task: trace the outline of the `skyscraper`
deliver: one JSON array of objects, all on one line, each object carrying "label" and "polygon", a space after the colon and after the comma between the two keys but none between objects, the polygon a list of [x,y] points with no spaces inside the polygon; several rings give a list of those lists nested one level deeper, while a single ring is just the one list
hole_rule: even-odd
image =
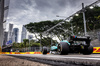
[{"label": "skyscraper", "polygon": [[18,37],[19,29],[18,28],[14,28],[13,31],[13,35],[12,39],[13,37],[12,42],[18,42]]},{"label": "skyscraper", "polygon": [[4,32],[4,38],[3,45],[6,45],[7,40],[8,36],[8,32]]},{"label": "skyscraper", "polygon": [[23,24],[22,31],[21,38],[21,42],[23,42],[23,39],[26,39],[27,31],[25,27],[24,26]]},{"label": "skyscraper", "polygon": [[33,37],[33,35],[28,35],[28,39],[32,39]]},{"label": "skyscraper", "polygon": [[13,24],[9,24],[8,36],[8,42],[9,40],[12,41],[12,36],[13,28]]}]

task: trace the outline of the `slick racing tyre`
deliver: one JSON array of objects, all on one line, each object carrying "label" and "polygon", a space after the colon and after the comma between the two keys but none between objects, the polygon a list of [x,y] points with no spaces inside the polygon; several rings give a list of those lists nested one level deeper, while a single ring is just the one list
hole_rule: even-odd
[{"label": "slick racing tyre", "polygon": [[93,53],[93,46],[90,45],[89,47],[85,48],[84,47],[83,53],[84,55],[88,55]]},{"label": "slick racing tyre", "polygon": [[42,53],[45,55],[46,53],[47,55],[47,47],[43,47]]},{"label": "slick racing tyre", "polygon": [[64,42],[60,42],[60,44],[58,44],[58,54],[63,55],[64,55],[68,54],[69,50],[69,46],[68,43]]}]

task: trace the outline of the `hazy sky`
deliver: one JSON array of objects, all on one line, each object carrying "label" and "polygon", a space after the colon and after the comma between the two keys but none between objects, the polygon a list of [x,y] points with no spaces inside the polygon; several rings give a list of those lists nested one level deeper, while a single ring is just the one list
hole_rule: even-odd
[{"label": "hazy sky", "polygon": [[82,8],[81,4],[84,3],[85,5],[85,6],[90,4],[96,1],[97,0],[10,0],[10,4],[7,20],[7,24],[9,23],[13,23],[14,25],[14,27],[16,27],[20,28],[20,33],[21,31],[21,26],[29,23],[30,22],[36,22],[48,20],[61,19],[65,19],[61,17],[56,17],[56,15],[64,16],[67,17],[71,15]]},{"label": "hazy sky", "polygon": [[22,24],[20,25],[26,24],[30,22],[36,22],[44,20],[48,20],[61,19],[61,18],[60,16],[59,18],[55,16],[58,15],[67,17],[69,16],[80,9],[81,9],[81,5],[82,1],[85,5],[88,5],[96,1],[97,0],[10,0],[10,6],[8,16],[8,22],[11,22],[15,24]]}]

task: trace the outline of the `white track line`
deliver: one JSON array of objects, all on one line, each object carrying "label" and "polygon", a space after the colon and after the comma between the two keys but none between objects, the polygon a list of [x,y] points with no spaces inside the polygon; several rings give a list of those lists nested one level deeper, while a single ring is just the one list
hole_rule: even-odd
[{"label": "white track line", "polygon": [[[100,58],[92,58],[80,57],[70,57],[58,56],[47,56],[50,57],[55,58],[59,58],[68,59],[66,58],[73,59],[84,59],[87,60],[85,59],[90,60],[100,60]],[[47,57],[46,55],[45,57]]]},{"label": "white track line", "polygon": [[[25,55],[21,54],[23,55],[19,54],[16,54],[18,55],[14,54],[12,55],[21,56],[25,56],[32,57],[36,57],[49,58],[56,58],[69,59],[78,59],[91,60],[100,60],[100,57],[96,58],[97,57],[73,57],[65,56],[61,55],[63,56],[53,55],[40,55],[36,54],[38,55],[28,54],[23,54]],[[84,54],[84,56],[85,56],[85,55]]]}]

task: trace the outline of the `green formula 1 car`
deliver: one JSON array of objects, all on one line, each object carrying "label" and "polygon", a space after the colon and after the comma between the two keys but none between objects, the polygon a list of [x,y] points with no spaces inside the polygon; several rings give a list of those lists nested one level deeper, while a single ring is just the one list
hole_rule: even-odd
[{"label": "green formula 1 car", "polygon": [[[64,55],[70,53],[81,53],[87,55],[92,53],[93,52],[93,48],[91,44],[90,45],[91,39],[90,37],[83,37],[71,36],[69,40],[70,41],[64,40],[54,46],[51,46],[50,50],[51,52],[54,51],[58,53],[59,54]],[[48,52],[47,47],[43,47],[43,51],[42,49],[43,54],[47,54]]]}]

